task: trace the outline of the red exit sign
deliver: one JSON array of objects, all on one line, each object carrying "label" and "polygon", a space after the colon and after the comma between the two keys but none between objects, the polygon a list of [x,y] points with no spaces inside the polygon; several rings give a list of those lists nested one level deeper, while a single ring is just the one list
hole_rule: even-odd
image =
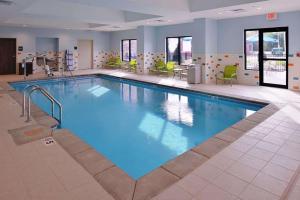
[{"label": "red exit sign", "polygon": [[270,21],[275,20],[279,19],[278,18],[278,14],[275,12],[271,12],[273,13],[269,13],[266,15],[266,19]]}]

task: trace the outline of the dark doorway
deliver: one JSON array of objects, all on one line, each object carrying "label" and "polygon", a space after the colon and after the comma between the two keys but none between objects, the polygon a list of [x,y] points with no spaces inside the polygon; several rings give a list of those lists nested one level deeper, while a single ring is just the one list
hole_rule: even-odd
[{"label": "dark doorway", "polygon": [[0,75],[15,74],[16,74],[16,39],[14,39],[0,38]]}]

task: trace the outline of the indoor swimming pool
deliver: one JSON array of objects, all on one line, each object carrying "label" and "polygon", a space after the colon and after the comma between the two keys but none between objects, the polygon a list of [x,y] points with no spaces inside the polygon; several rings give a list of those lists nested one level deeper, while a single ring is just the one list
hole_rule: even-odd
[{"label": "indoor swimming pool", "polygon": [[[83,76],[67,78],[10,83],[19,92],[28,85],[35,84],[42,86],[63,104],[63,119],[61,127],[68,129],[103,155],[124,171],[131,177],[136,180],[167,162],[173,159],[218,133],[250,115],[264,106],[264,105],[184,90],[101,75]],[[50,114],[51,107],[49,102],[39,92],[32,95],[33,102]]]}]

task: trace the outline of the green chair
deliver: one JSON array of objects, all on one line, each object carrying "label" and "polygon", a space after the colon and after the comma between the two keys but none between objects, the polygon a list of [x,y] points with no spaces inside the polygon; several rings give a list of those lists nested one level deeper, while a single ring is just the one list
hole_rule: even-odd
[{"label": "green chair", "polygon": [[165,63],[162,59],[157,59],[159,60],[155,60],[154,68],[150,69],[150,72],[155,72],[153,73],[159,74],[170,75],[168,74],[173,73],[175,66],[175,62],[169,62]]},{"label": "green chair", "polygon": [[135,59],[133,59],[129,62],[130,70],[136,72],[137,66],[137,60]]},{"label": "green chair", "polygon": [[116,62],[115,63],[116,67],[120,67],[122,63],[122,61],[120,57],[116,57]]},{"label": "green chair", "polygon": [[167,62],[166,67],[167,71],[171,73],[175,72],[174,71],[175,65],[177,63],[173,62],[169,61],[171,62]]},{"label": "green chair", "polygon": [[166,65],[164,61],[160,59],[156,61],[155,64],[155,68],[159,71],[161,71],[165,69]]},{"label": "green chair", "polygon": [[157,74],[162,70],[165,68],[165,64],[163,60],[159,59],[157,60],[155,60],[154,63],[154,68],[151,68],[149,71],[153,73]]},{"label": "green chair", "polygon": [[[226,67],[225,65],[224,71],[220,71],[216,76],[216,85],[218,82],[218,80],[223,80],[224,82],[226,81],[230,81],[231,87],[232,85],[232,81],[233,79],[237,80],[237,66],[233,65],[227,65]],[[222,75],[219,75],[220,74]]]},{"label": "green chair", "polygon": [[109,58],[106,64],[106,66],[110,67],[111,68],[116,68],[121,67],[122,62],[120,58],[121,57],[115,57],[113,56]]}]

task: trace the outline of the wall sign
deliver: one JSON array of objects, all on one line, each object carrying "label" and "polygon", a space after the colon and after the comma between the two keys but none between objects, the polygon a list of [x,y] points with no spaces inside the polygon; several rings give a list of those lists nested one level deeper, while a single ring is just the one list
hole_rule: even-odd
[{"label": "wall sign", "polygon": [[266,19],[269,21],[277,20],[278,18],[278,14],[275,12],[270,12],[272,13],[268,13],[266,16]]},{"label": "wall sign", "polygon": [[23,51],[23,46],[18,46],[18,51]]}]

